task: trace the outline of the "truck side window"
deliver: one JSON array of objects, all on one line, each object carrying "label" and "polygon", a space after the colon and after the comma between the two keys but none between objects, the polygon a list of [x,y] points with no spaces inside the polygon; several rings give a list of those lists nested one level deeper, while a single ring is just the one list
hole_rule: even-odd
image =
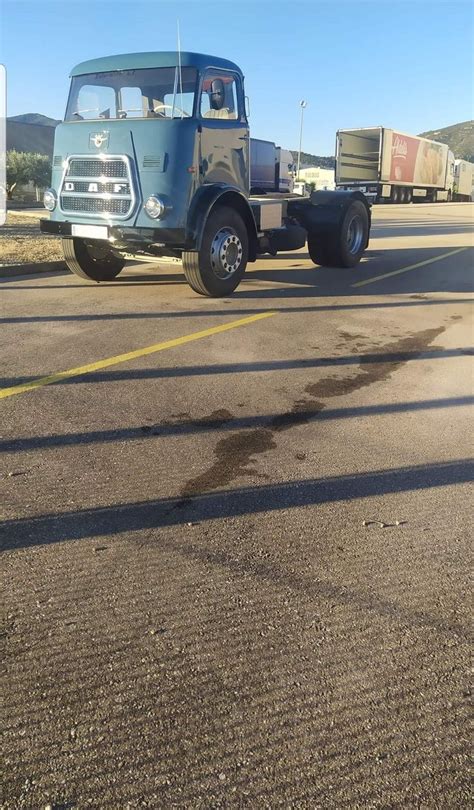
[{"label": "truck side window", "polygon": [[116,96],[113,88],[109,87],[83,84],[81,88],[81,92],[79,97],[76,96],[71,104],[71,108],[69,120],[80,120],[104,118],[110,118],[110,110],[113,110],[113,117],[115,117]]},{"label": "truck side window", "polygon": [[139,87],[123,86],[120,91],[120,106],[117,110],[117,118],[143,117],[146,113],[146,108],[143,103],[142,93]]},{"label": "truck side window", "polygon": [[204,118],[216,118],[230,120],[238,120],[240,117],[239,110],[237,82],[237,77],[234,75],[225,71],[208,71],[204,78],[202,86],[200,105],[200,115]]}]

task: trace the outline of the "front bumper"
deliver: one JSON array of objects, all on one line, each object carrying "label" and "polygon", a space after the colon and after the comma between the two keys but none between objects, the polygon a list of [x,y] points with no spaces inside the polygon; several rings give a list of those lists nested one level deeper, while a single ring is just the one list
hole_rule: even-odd
[{"label": "front bumper", "polygon": [[[173,255],[182,251],[194,249],[193,241],[184,229],[144,228],[132,228],[119,225],[115,226],[107,225],[107,240],[112,245],[114,250],[125,251],[137,250],[154,255]],[[73,223],[66,221],[57,221],[46,219],[40,219],[40,232],[61,236],[67,238],[73,236],[72,229]],[[101,223],[102,228],[106,223]]]}]

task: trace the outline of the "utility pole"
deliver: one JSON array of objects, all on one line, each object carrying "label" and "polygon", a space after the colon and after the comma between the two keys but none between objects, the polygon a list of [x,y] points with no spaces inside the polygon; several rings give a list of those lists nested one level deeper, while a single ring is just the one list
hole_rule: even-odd
[{"label": "utility pole", "polygon": [[300,105],[301,110],[300,133],[299,147],[297,167],[297,180],[299,180],[300,165],[301,159],[302,142],[303,128],[303,122],[304,110],[308,103],[304,100],[301,100]]}]

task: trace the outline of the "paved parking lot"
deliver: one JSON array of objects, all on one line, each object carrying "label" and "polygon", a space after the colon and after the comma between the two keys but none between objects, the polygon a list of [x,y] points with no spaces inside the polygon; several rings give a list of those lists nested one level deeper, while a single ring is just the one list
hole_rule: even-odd
[{"label": "paved parking lot", "polygon": [[201,299],[187,287],[178,265],[128,267],[112,284],[88,284],[67,273],[1,279],[2,365],[0,454],[6,609],[6,808],[265,807],[318,808],[389,807],[460,808],[469,805],[467,776],[469,488],[472,477],[472,204],[377,207],[367,258],[354,270],[315,269],[305,251],[261,259],[229,299]]}]

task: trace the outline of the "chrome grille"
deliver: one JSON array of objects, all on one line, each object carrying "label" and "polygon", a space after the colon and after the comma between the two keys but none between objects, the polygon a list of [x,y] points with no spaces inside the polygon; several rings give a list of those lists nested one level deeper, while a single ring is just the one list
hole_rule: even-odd
[{"label": "chrome grille", "polygon": [[73,155],[68,158],[61,185],[59,198],[61,211],[66,214],[74,213],[79,216],[89,216],[101,218],[111,217],[117,219],[126,219],[131,215],[135,207],[136,197],[130,161],[128,157],[115,155],[98,158],[80,155]]},{"label": "chrome grille", "polygon": [[104,213],[123,215],[127,214],[130,204],[130,200],[116,199],[105,200],[87,197],[68,197],[61,196],[61,207],[64,212],[82,212],[103,214]]},{"label": "chrome grille", "polygon": [[127,177],[127,167],[125,163],[122,159],[115,159],[107,160],[72,158],[69,161],[68,171],[67,174],[73,176],[79,177],[96,178],[101,176],[122,178]]}]

